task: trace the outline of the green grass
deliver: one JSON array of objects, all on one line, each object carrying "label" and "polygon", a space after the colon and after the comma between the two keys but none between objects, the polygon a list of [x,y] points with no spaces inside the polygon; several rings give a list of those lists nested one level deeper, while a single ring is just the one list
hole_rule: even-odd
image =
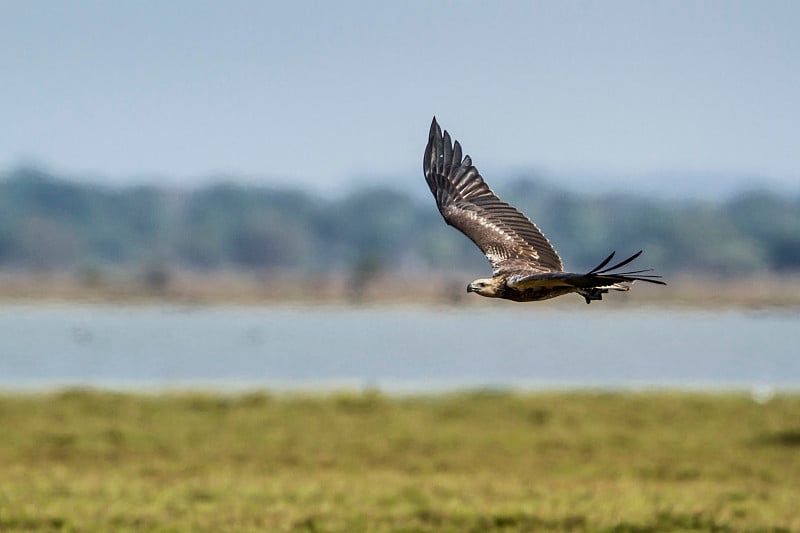
[{"label": "green grass", "polygon": [[69,390],[60,394],[0,396],[0,531],[454,531],[547,531],[636,533],[667,532],[800,532],[800,396],[778,396],[762,406],[744,395],[575,393],[506,394],[485,392],[399,399],[374,393],[307,396],[258,394],[233,396],[196,394],[133,395]]}]

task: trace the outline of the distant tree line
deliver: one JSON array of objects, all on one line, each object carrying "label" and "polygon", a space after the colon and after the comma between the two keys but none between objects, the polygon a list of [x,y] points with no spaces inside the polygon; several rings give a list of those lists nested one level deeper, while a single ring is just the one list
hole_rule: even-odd
[{"label": "distant tree line", "polygon": [[[304,274],[392,271],[420,273],[438,269],[488,269],[488,264],[471,242],[443,222],[420,177],[409,183],[416,194],[380,187],[353,190],[335,198],[326,198],[306,191],[224,183],[184,191],[152,186],[106,187],[65,180],[28,167],[9,172],[0,179],[0,270],[69,271],[100,269],[140,269],[152,266],[203,271],[226,270],[270,272],[292,271]],[[729,275],[760,272],[800,272],[800,199],[752,190],[722,203],[659,200],[625,195],[590,195],[565,191],[534,180],[518,179],[496,192],[532,217],[556,247],[568,267],[578,269],[594,266],[612,249],[624,254],[646,249],[643,264],[657,266],[660,271]]]}]

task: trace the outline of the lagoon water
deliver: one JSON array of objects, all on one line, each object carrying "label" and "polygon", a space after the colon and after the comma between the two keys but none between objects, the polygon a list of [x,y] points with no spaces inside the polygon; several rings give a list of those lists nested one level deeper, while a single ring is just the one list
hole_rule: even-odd
[{"label": "lagoon water", "polygon": [[420,392],[480,387],[547,388],[634,388],[638,387],[800,389],[800,314],[796,311],[718,311],[603,308],[599,305],[568,307],[520,306],[452,308],[398,307],[198,307],[71,305],[13,305],[0,308],[0,390],[85,386],[131,389],[170,388],[297,388],[301,389],[375,387],[382,390]]}]

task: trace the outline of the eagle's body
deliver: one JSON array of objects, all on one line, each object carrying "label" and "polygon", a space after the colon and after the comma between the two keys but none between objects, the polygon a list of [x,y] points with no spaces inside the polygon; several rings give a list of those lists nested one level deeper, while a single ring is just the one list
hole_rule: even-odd
[{"label": "eagle's body", "polygon": [[607,292],[607,288],[603,289],[595,287],[582,288],[574,284],[581,275],[577,274],[556,274],[550,273],[532,274],[521,271],[517,272],[501,273],[492,278],[476,280],[468,285],[467,292],[475,292],[483,296],[501,298],[521,302],[545,300],[573,292],[583,293],[588,300],[601,299],[600,294]]},{"label": "eagle's body", "polygon": [[561,259],[545,236],[527,217],[510,205],[500,200],[490,189],[473,165],[470,156],[463,157],[459,142],[452,143],[449,134],[442,132],[434,117],[431,127],[423,163],[425,178],[436,200],[437,206],[445,221],[458,229],[468,237],[484,252],[493,268],[493,278],[473,280],[466,289],[487,297],[502,298],[520,302],[543,300],[574,292],[584,297],[587,303],[599,299],[610,290],[627,291],[635,280],[664,284],[657,276],[645,274],[648,270],[612,272],[637,258],[642,251],[606,269],[614,253],[587,274],[564,273]]}]

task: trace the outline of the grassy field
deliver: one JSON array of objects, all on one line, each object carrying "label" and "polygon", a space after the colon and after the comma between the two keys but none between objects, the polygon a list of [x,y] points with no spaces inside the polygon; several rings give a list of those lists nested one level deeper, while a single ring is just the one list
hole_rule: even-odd
[{"label": "grassy field", "polygon": [[0,395],[0,531],[546,531],[644,533],[665,531],[752,532],[800,531],[800,396],[778,396],[761,405],[745,395],[677,393],[472,393],[394,398],[372,393],[314,395],[254,394],[231,396],[192,393],[148,395],[71,391],[42,395]]}]

